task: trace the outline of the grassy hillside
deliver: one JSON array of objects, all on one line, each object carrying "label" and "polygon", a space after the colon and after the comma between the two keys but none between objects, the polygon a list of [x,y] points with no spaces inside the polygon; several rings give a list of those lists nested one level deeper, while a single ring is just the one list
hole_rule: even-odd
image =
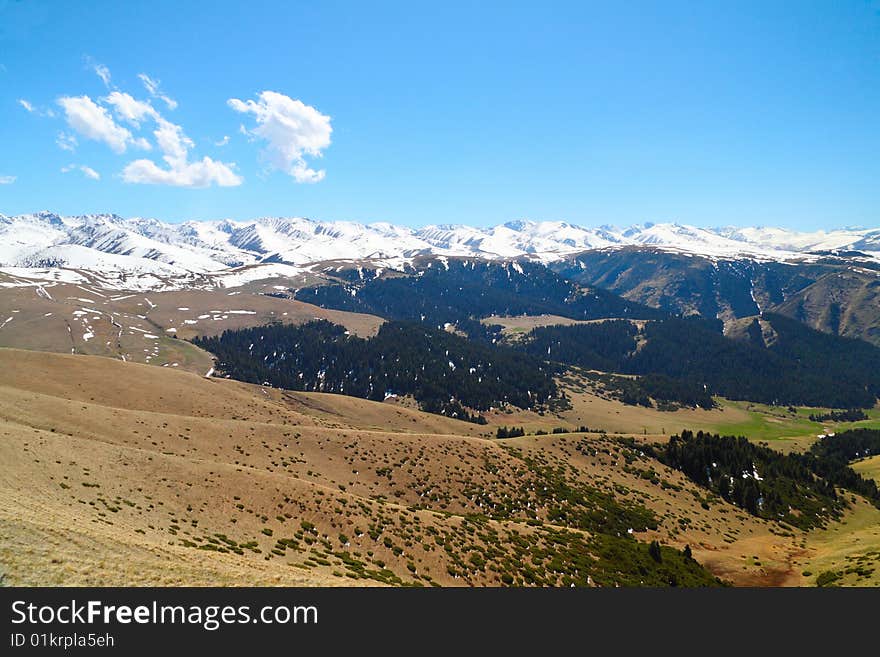
[{"label": "grassy hillside", "polygon": [[[734,423],[756,412],[722,402],[717,409],[665,412],[622,404],[570,388],[572,409],[542,416],[526,411],[488,413],[486,427],[409,409],[401,400],[380,403],[337,395],[285,391],[104,358],[0,349],[0,458],[7,466],[0,471],[0,570],[12,584],[507,585],[711,584],[713,575],[738,585],[814,584],[820,568],[846,570],[877,532],[863,503],[854,503],[824,530],[805,532],[748,514],[646,454],[629,437],[662,444],[674,427]],[[539,430],[582,425],[625,433],[534,434]],[[505,440],[494,440],[496,426],[524,425],[531,435]],[[843,574],[839,583],[866,583],[861,574]],[[656,540],[661,545],[659,562],[649,545]],[[657,422],[656,433],[640,430]],[[687,545],[695,561],[683,557]]]},{"label": "grassy hillside", "polygon": [[880,285],[878,285],[877,272],[860,267],[831,272],[821,277],[807,287],[790,296],[774,310],[812,327],[832,334],[861,339],[880,346]]},{"label": "grassy hillside", "polygon": [[[1,456],[8,465],[0,476],[0,521],[8,538],[0,552],[1,567],[11,583],[322,583],[455,585],[476,584],[711,584],[714,580],[698,565],[706,560],[716,573],[737,583],[794,578],[785,556],[795,551],[794,539],[777,535],[773,525],[718,501],[705,508],[698,487],[615,436],[562,434],[501,441],[479,437],[485,428],[388,404],[317,393],[293,393],[102,358],[0,350],[0,395],[3,405]],[[763,554],[761,566],[742,564],[737,551]],[[649,549],[653,539],[662,544],[659,561]],[[683,557],[684,545],[690,545],[696,562]]]},{"label": "grassy hillside", "polygon": [[0,330],[0,346],[63,353],[98,355],[123,360],[177,368],[203,374],[213,365],[211,355],[185,341],[197,335],[215,335],[223,331],[274,322],[296,324],[317,319],[327,319],[344,326],[355,335],[366,336],[374,335],[383,321],[377,317],[324,309],[287,298],[267,296],[277,292],[271,283],[253,283],[234,289],[200,289],[159,292],[113,292],[93,284],[48,283],[5,287],[7,275],[0,273],[0,306],[8,311],[0,321],[11,318]]}]

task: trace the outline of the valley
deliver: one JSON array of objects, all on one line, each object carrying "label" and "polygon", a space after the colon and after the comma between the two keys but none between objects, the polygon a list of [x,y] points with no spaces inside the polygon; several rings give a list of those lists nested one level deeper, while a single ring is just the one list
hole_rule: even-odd
[{"label": "valley", "polygon": [[[872,256],[815,255],[786,250],[785,264],[723,249],[706,261],[668,247],[625,244],[584,252],[504,257],[464,254],[447,230],[423,233],[441,247],[312,261],[312,239],[294,231],[295,254],[266,248],[278,222],[220,231],[236,240],[236,256],[213,235],[212,260],[188,260],[207,227],[182,246],[156,225],[103,219],[118,240],[100,242],[101,263],[55,262],[47,255],[0,269],[0,571],[5,583],[30,585],[631,586],[792,586],[877,584],[880,553],[880,515],[868,483],[878,476],[874,452],[845,456],[848,465],[817,464],[818,489],[794,485],[795,520],[766,517],[662,460],[671,437],[693,432],[741,437],[783,456],[784,469],[807,462],[826,436],[880,428],[880,350],[872,344]],[[860,261],[849,296],[840,294],[840,322],[814,321],[819,284],[843,270],[845,257]],[[773,496],[790,484],[776,483],[773,460],[744,470]],[[496,231],[493,237],[545,230],[524,224]],[[59,235],[73,222],[42,216]],[[630,273],[601,274],[626,263],[639,265]],[[821,510],[811,495],[838,495]],[[100,248],[94,240],[69,251]],[[345,232],[321,237],[335,244]],[[370,227],[371,240],[387,229]]]}]

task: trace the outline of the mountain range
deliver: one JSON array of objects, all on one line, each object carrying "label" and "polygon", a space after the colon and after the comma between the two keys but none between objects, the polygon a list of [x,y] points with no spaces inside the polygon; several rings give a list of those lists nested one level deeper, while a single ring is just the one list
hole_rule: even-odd
[{"label": "mountain range", "polygon": [[234,288],[252,282],[276,279],[286,287],[371,278],[421,270],[438,260],[448,268],[449,258],[541,264],[574,283],[610,291],[629,301],[681,315],[698,315],[723,321],[726,330],[736,329],[736,321],[765,312],[779,312],[821,331],[880,343],[880,229],[848,228],[827,231],[801,232],[779,228],[702,228],[674,223],[643,224],[624,228],[609,226],[586,228],[563,222],[513,221],[487,229],[452,224],[412,228],[383,223],[326,222],[303,218],[262,218],[249,221],[193,221],[173,223],[107,214],[68,216],[43,212],[14,216],[0,215],[0,287],[31,286],[45,280],[94,285],[105,289],[155,291]]},{"label": "mountain range", "polygon": [[326,222],[303,218],[263,218],[247,221],[194,221],[171,223],[142,218],[124,218],[114,214],[63,216],[48,212],[10,216],[0,215],[0,266],[33,268],[60,267],[75,269],[123,271],[171,276],[176,274],[220,272],[245,265],[280,264],[299,266],[331,260],[383,259],[400,264],[419,255],[482,257],[490,259],[527,257],[550,263],[583,251],[644,247],[717,259],[746,258],[761,261],[811,260],[831,252],[857,252],[872,260],[880,259],[880,229],[849,228],[829,231],[801,232],[778,228],[702,228],[674,223],[648,223],[622,228],[607,226],[588,228],[562,222],[513,221],[487,229],[451,224],[412,228],[383,223]]}]

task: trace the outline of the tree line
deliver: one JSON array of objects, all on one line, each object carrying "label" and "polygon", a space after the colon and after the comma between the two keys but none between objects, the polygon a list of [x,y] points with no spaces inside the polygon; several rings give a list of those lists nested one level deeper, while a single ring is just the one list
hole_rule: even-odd
[{"label": "tree line", "polygon": [[808,415],[810,420],[816,422],[823,422],[827,421],[840,422],[854,422],[868,419],[868,415],[863,411],[859,409],[845,409],[847,410],[835,411],[833,410],[827,413],[816,413]]},{"label": "tree line", "polygon": [[192,342],[217,356],[217,370],[233,378],[254,383],[265,383],[292,390],[338,393],[380,401],[391,395],[413,395],[423,410],[481,423],[486,421],[470,410],[481,411],[510,404],[522,408],[539,408],[557,394],[553,366],[502,346],[489,345],[420,324],[408,322],[385,322],[374,337],[365,339],[350,335],[342,326],[320,320],[297,326],[280,324],[226,331],[220,336],[196,338]]}]

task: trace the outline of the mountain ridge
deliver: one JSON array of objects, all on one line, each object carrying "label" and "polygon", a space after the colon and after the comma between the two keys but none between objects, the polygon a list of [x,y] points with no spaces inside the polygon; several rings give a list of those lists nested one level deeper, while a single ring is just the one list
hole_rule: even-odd
[{"label": "mountain ridge", "polygon": [[546,264],[583,251],[641,246],[719,259],[742,258],[776,261],[819,257],[820,252],[861,251],[867,258],[880,259],[880,229],[846,229],[806,232],[771,227],[703,228],[677,223],[644,223],[623,228],[611,226],[585,227],[563,221],[514,220],[486,229],[451,223],[412,228],[381,222],[322,221],[299,217],[266,217],[243,221],[224,220],[171,223],[143,217],[126,218],[110,213],[65,216],[45,211],[8,217],[0,213],[0,267],[37,267],[44,265],[86,269],[95,267],[95,252],[129,257],[134,270],[168,269],[201,274],[268,262],[300,266],[322,261],[348,259],[409,259],[421,255],[499,259],[524,257],[537,259]]}]

